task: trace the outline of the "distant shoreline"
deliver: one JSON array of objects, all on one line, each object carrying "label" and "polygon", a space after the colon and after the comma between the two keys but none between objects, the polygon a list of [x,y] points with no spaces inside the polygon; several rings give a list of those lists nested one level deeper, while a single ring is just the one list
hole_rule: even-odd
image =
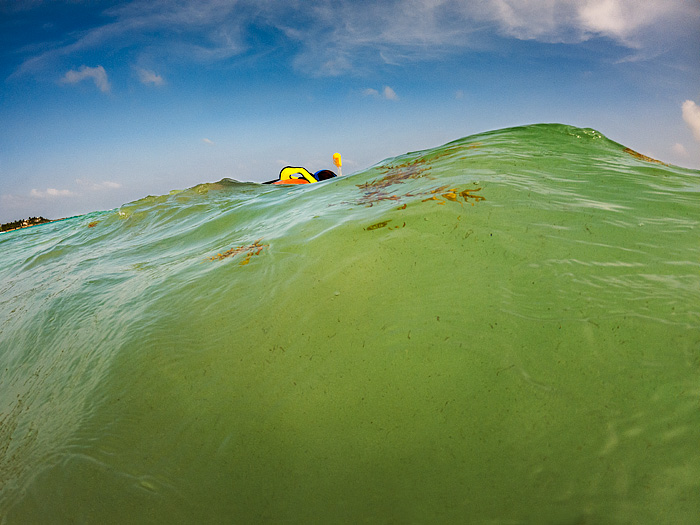
[{"label": "distant shoreline", "polygon": [[20,220],[7,223],[0,225],[0,232],[7,232],[25,228],[37,225],[46,223],[55,222],[55,220],[51,220],[40,216],[41,217],[31,217],[27,219]]}]

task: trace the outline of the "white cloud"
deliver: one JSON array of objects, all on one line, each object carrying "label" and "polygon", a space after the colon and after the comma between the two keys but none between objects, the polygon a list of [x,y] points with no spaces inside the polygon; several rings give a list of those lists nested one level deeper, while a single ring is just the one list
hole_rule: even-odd
[{"label": "white cloud", "polygon": [[211,140],[207,138],[202,138],[202,142],[203,142],[210,145],[215,145],[215,143]]},{"label": "white cloud", "polygon": [[676,143],[672,146],[672,151],[676,154],[682,157],[688,157],[689,155],[686,149],[683,145],[684,144]]},{"label": "white cloud", "polygon": [[366,89],[361,93],[365,96],[376,98],[383,98],[387,100],[398,100],[398,96],[392,88],[388,86],[385,86],[380,94],[378,90],[371,88]]},{"label": "white cloud", "polygon": [[389,86],[385,86],[383,90],[383,95],[385,99],[390,100],[398,100],[398,97],[394,90],[390,87]]},{"label": "white cloud", "polygon": [[690,100],[686,100],[682,105],[682,116],[687,125],[691,130],[696,140],[700,143],[700,109],[694,101]]},{"label": "white cloud", "polygon": [[33,189],[30,192],[30,196],[35,198],[44,199],[49,199],[63,197],[72,197],[76,195],[75,193],[69,190],[61,190],[52,188],[48,188],[44,191]]},{"label": "white cloud", "polygon": [[92,79],[95,85],[104,93],[111,91],[106,71],[102,66],[90,67],[83,65],[77,70],[71,70],[66,73],[62,79],[62,83],[75,84],[86,79]]},{"label": "white cloud", "polygon": [[107,190],[118,189],[122,187],[120,183],[109,181],[94,182],[86,179],[76,179],[75,182],[85,190],[92,191],[102,191]]},{"label": "white cloud", "polygon": [[631,36],[669,9],[673,13],[673,0],[659,0],[643,3],[638,0],[488,0],[482,4],[480,9],[467,8],[476,19],[489,20],[496,23],[500,31],[506,35],[520,39],[550,42],[579,42],[594,36],[606,36],[616,40],[624,45],[628,45]]},{"label": "white cloud", "polygon": [[137,68],[137,72],[141,83],[148,85],[149,84],[156,86],[162,86],[165,82],[162,76],[157,74],[153,71],[140,68]]},{"label": "white cloud", "polygon": [[[3,206],[3,209],[19,207],[27,204],[28,200],[26,197],[23,197],[12,194],[4,194],[0,196],[0,202]],[[4,222],[1,219],[0,222]]]},{"label": "white cloud", "polygon": [[636,5],[631,5],[627,2],[616,0],[590,0],[582,3],[578,6],[577,15],[583,29],[596,33],[605,34],[624,39],[637,23],[634,21],[635,9],[639,4],[638,0],[636,1]]},{"label": "white cloud", "polygon": [[[656,26],[661,33],[674,27],[680,29],[678,22],[700,18],[700,10],[695,0],[658,0],[650,1],[628,0],[485,0],[478,3],[465,4],[459,11],[465,20],[493,22],[502,34],[520,39],[556,43],[577,43],[599,36],[611,38],[620,44],[632,48],[640,47],[640,43],[649,41],[651,26]],[[667,34],[666,39],[671,40],[683,38],[678,34]],[[453,2],[447,1],[436,4],[448,4]],[[688,29],[693,31],[691,24]]]}]

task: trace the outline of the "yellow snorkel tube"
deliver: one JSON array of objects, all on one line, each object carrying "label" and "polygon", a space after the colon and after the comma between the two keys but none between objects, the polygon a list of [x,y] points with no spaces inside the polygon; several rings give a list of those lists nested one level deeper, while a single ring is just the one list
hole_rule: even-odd
[{"label": "yellow snorkel tube", "polygon": [[339,153],[334,153],[333,156],[333,161],[336,167],[338,167],[338,176],[342,176],[342,170],[341,165],[342,167],[342,161],[341,154]]}]

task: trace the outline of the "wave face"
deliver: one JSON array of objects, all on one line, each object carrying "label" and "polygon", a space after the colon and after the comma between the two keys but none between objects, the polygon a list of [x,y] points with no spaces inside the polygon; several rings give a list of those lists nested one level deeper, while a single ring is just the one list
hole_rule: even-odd
[{"label": "wave face", "polygon": [[101,212],[0,235],[0,514],[2,523],[267,522],[478,523],[691,523],[700,513],[698,430],[700,426],[700,172],[655,162],[591,130],[559,125],[534,125],[471,136],[437,148],[392,158],[360,173],[309,186],[281,187],[223,180]]}]

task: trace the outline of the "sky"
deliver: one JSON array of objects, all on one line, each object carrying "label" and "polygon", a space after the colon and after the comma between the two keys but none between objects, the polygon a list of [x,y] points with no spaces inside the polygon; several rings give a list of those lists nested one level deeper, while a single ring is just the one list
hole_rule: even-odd
[{"label": "sky", "polygon": [[55,218],[114,208],[130,201],[228,177],[243,181],[273,180],[285,165],[303,165],[312,171],[332,167],[332,153],[341,152],[345,175],[402,153],[430,148],[476,133],[532,123],[553,122],[593,128],[619,143],[662,161],[696,169],[700,169],[700,0],[304,0],[0,0],[0,219],[2,223],[32,216]]}]

